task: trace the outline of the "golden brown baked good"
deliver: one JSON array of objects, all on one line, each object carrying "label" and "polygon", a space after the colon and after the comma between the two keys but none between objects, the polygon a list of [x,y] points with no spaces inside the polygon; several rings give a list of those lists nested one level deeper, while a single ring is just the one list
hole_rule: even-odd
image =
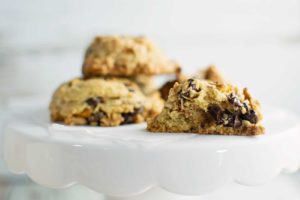
[{"label": "golden brown baked good", "polygon": [[148,125],[147,129],[152,132],[185,132],[203,134],[241,135],[258,135],[264,133],[264,129],[261,125],[262,116],[260,110],[260,106],[258,101],[253,99],[246,88],[241,92],[237,87],[230,84],[221,84],[211,81],[209,81],[192,78],[180,83],[175,83],[174,87],[171,90],[162,112],[156,117],[148,121]]},{"label": "golden brown baked good", "polygon": [[128,79],[120,78],[99,78],[83,79],[77,78],[63,84],[55,91],[50,104],[50,112],[52,121],[64,123],[70,125],[83,125],[106,126],[116,126],[121,124],[136,123],[143,122],[146,118],[156,116],[161,110],[164,102],[157,96],[153,95],[146,98],[136,83]]},{"label": "golden brown baked good", "polygon": [[85,77],[104,76],[108,75],[111,76],[125,76],[148,75],[175,73],[179,68],[178,64],[173,61],[168,59],[151,41],[146,38],[142,37],[116,36],[97,36],[87,50],[83,65],[83,73]]}]

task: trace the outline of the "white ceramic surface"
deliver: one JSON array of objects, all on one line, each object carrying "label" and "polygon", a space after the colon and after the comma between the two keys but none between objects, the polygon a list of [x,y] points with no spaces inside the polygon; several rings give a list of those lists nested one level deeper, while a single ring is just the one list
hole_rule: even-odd
[{"label": "white ceramic surface", "polygon": [[170,192],[185,195],[200,195],[215,190],[228,183],[235,182],[244,185],[257,185],[266,183],[282,172],[294,172],[298,170],[300,163],[300,122],[298,117],[284,110],[271,108],[265,110],[265,119],[264,123],[267,131],[265,135],[256,137],[222,136],[210,136],[190,134],[150,134],[145,131],[145,124],[124,126],[113,128],[71,127],[49,123],[46,109],[28,109],[14,118],[5,131],[5,160],[10,170],[16,173],[25,173],[38,183],[47,187],[60,188],[79,183],[99,192],[114,196],[127,196],[140,194],[153,187],[160,187]]},{"label": "white ceramic surface", "polygon": [[124,198],[110,197],[109,200],[173,200],[234,200],[295,200],[300,200],[300,193],[299,189],[300,183],[300,173],[291,175],[282,175],[268,183],[259,186],[251,187],[245,186],[235,183],[231,183],[211,193],[199,196],[199,197],[192,196],[188,196],[176,195],[173,193],[167,192],[163,190],[158,188],[154,188],[140,195],[132,197]]}]

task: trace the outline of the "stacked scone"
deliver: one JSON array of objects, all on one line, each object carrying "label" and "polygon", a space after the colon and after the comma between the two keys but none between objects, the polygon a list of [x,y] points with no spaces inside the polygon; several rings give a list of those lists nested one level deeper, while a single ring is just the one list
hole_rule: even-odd
[{"label": "stacked scone", "polygon": [[160,74],[169,74],[178,72],[180,69],[176,63],[169,59],[150,41],[143,37],[130,37],[107,36],[103,37],[96,37],[86,52],[82,68],[83,76],[69,81],[63,84],[55,91],[50,104],[51,119],[55,122],[61,122],[68,125],[119,126],[117,125],[126,124],[143,122],[148,118],[152,118],[161,112],[163,106],[163,102],[159,93],[153,85],[153,76]]}]

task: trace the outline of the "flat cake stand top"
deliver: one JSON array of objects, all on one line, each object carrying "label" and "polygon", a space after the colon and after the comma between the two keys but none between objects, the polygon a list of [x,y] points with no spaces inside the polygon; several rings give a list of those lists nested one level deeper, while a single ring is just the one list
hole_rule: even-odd
[{"label": "flat cake stand top", "polygon": [[300,165],[300,121],[299,117],[287,111],[275,108],[269,108],[265,110],[264,124],[266,128],[266,135],[253,137],[237,136],[198,135],[194,134],[168,134],[150,133],[145,130],[146,124],[128,125],[107,128],[101,127],[74,127],[51,123],[48,118],[48,113],[45,108],[35,109],[30,108],[11,118],[11,122],[7,127],[5,133],[4,154],[6,163],[10,170],[16,173],[25,173],[38,183],[47,187],[58,188],[67,187],[77,183],[84,185],[99,192],[110,195],[124,196],[138,194],[153,187],[160,187],[174,193],[186,195],[199,195],[214,190],[231,181],[246,185],[253,185],[262,184],[274,178],[282,172],[296,172]]}]

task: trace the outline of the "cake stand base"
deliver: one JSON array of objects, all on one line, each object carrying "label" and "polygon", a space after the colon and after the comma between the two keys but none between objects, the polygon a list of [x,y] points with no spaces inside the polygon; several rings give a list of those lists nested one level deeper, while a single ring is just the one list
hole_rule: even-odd
[{"label": "cake stand base", "polygon": [[139,195],[127,197],[120,197],[108,196],[104,199],[107,200],[197,200],[202,199],[201,197],[197,196],[190,196],[178,195],[159,188],[153,188]]},{"label": "cake stand base", "polygon": [[[291,194],[299,195],[295,199],[300,199],[299,182],[291,186],[286,179],[284,184],[273,184],[281,174],[294,173],[298,171],[300,166],[300,118],[296,115],[285,110],[274,108],[265,109],[265,126],[267,131],[265,135],[254,137],[184,134],[150,134],[146,130],[146,124],[125,125],[118,127],[106,127],[68,126],[49,122],[47,109],[29,109],[12,118],[5,130],[4,149],[4,159],[8,168],[14,173],[26,174],[35,182],[43,186],[51,188],[68,188],[76,184],[85,186],[99,193],[105,194],[107,200],[176,200],[183,199],[187,200],[198,199],[214,200],[221,199],[241,199],[245,200],[262,199],[294,199],[285,197]],[[291,188],[296,190],[285,193]],[[246,187],[250,185],[258,187]]]}]

